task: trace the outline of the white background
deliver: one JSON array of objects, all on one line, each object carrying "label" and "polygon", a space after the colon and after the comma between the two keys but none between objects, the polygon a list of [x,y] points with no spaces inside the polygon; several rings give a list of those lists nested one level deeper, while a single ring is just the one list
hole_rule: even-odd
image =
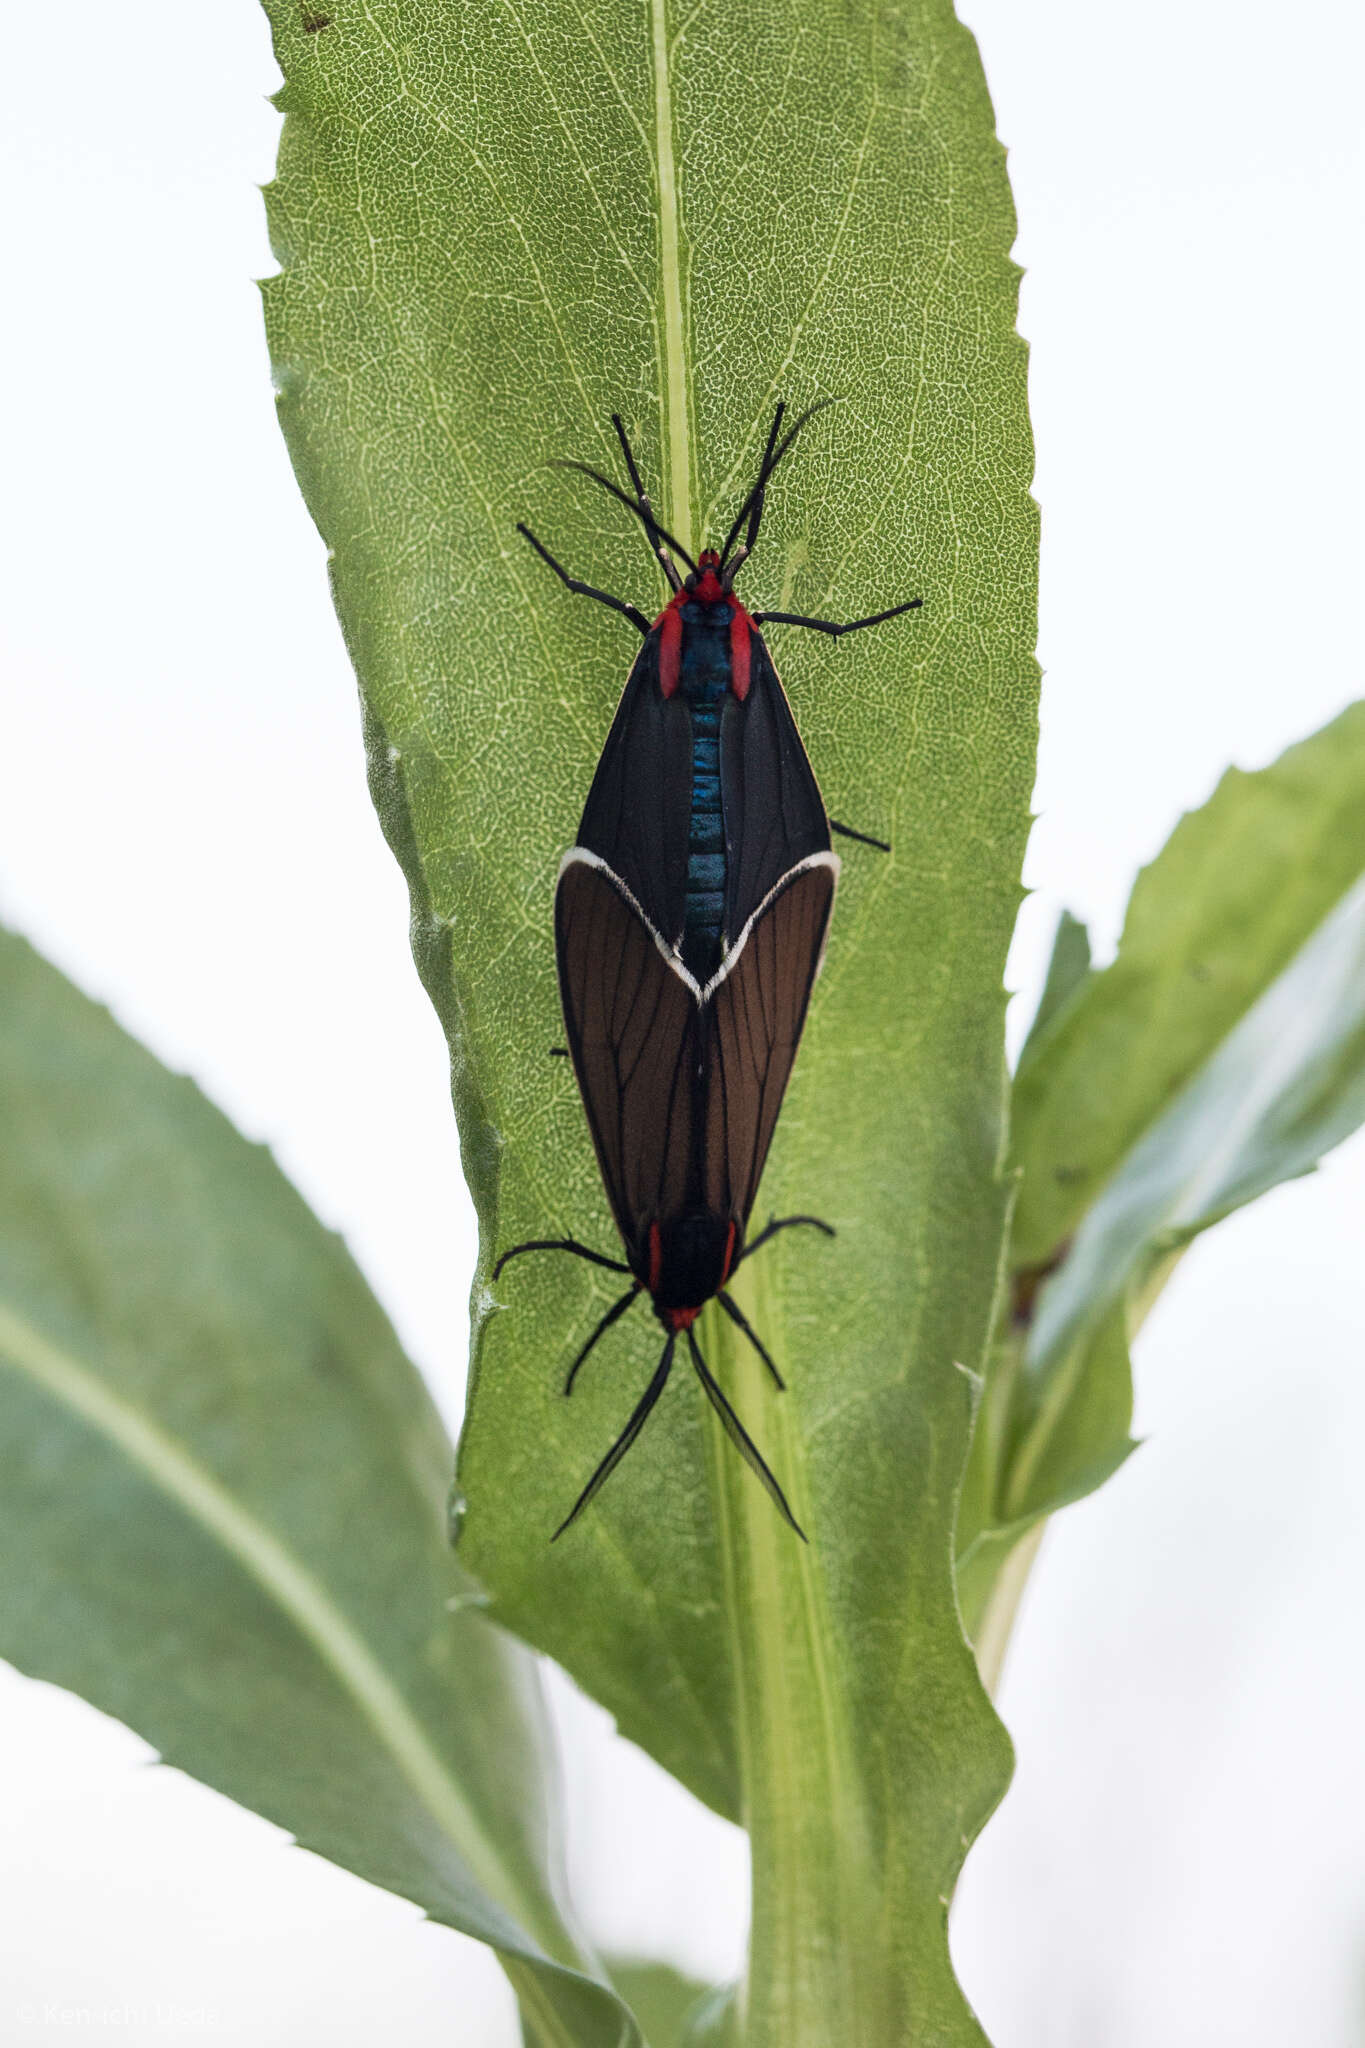
[{"label": "white background", "polygon": [[[410,969],[404,892],[365,798],[352,683],[329,606],[323,561],[275,429],[254,279],[271,267],[255,185],[269,177],[277,125],[266,27],[253,7],[68,0],[8,16],[6,434],[0,910],[276,1153],[323,1216],[344,1230],[451,1418],[457,1415],[472,1246],[436,1025]],[[1231,760],[1255,767],[1360,693],[1360,9],[1338,0],[1286,10],[1253,0],[1154,0],[1139,10],[1068,0],[970,0],[1016,185],[1044,524],[1044,742],[1027,906],[1012,984],[1032,989],[1057,904],[1067,900],[1111,947],[1132,873]],[[1025,1612],[1002,1702],[1020,1752],[1015,1789],[968,1865],[954,1946],[996,2048],[1185,2048],[1365,2042],[1365,1653],[1361,1639],[1365,1414],[1365,1153],[1359,1143],[1206,1239],[1183,1266],[1138,1349],[1140,1454],[1107,1490],[1054,1527]],[[72,1699],[0,1671],[0,2041],[107,2027],[133,2043],[199,2038],[504,2048],[515,2036],[502,1980],[484,1952],[307,1854],[215,1795],[149,1763],[140,1741]],[[603,1935],[723,1975],[743,1950],[743,1840],[692,1805],[562,1688],[575,1872]]]}]

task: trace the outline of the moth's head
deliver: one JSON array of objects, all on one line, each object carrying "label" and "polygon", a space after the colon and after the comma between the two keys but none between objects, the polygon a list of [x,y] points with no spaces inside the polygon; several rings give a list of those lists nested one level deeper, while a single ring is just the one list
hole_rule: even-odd
[{"label": "moth's head", "polygon": [[743,1248],[743,1225],[738,1219],[703,1209],[650,1226],[646,1239],[646,1259],[638,1275],[645,1283],[661,1320],[670,1328],[684,1328],[729,1279]]},{"label": "moth's head", "polygon": [[718,551],[712,548],[702,549],[698,559],[697,568],[687,576],[684,587],[687,592],[696,596],[704,602],[718,602],[725,594],[725,588],[721,580],[721,559]]}]

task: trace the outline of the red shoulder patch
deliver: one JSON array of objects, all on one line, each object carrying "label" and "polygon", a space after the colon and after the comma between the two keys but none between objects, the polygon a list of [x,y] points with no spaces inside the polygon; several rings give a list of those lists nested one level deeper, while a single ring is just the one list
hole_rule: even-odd
[{"label": "red shoulder patch", "polygon": [[679,683],[681,639],[681,617],[676,605],[671,603],[660,615],[656,623],[660,635],[659,652],[659,681],[662,696],[667,700],[675,694]]},{"label": "red shoulder patch", "polygon": [[743,703],[749,691],[751,666],[751,623],[747,611],[736,601],[733,605],[730,631],[731,647],[731,689],[737,700]]}]

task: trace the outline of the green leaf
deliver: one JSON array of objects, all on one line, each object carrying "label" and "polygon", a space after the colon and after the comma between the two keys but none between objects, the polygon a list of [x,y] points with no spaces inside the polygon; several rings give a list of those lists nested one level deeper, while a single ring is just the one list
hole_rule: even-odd
[{"label": "green leaf", "polygon": [[743,2004],[743,1985],[718,1986],[702,1997],[687,2015],[678,2048],[740,2048]]},{"label": "green leaf", "polygon": [[1309,1171],[1326,1152],[1365,1120],[1365,880],[1362,876],[1125,1159],[1086,1216],[1058,1273],[1043,1289],[1028,1346],[1027,1369],[1041,1406],[1011,1479],[1011,1494],[1022,1500],[1050,1459],[1044,1426],[1066,1372],[1066,1361],[1119,1300],[1147,1280],[1153,1267],[1225,1215],[1278,1183]]},{"label": "green leaf", "polygon": [[[1365,705],[1357,705],[1257,775],[1230,771],[1205,809],[1186,818],[1136,887],[1117,961],[1081,984],[1020,1060],[1015,1145],[1035,1198],[1025,1217],[1014,1284],[1018,1326],[1010,1359],[986,1392],[988,1428],[975,1442],[960,1537],[963,1609],[979,1641],[999,1573],[1017,1538],[1044,1515],[1100,1485],[1127,1456],[1132,1393],[1126,1344],[1191,1238],[1269,1187],[1306,1171],[1365,1119]],[[1059,1228],[1071,1233],[1035,1267],[1025,1260]],[[1090,1163],[1072,1184],[1078,1160],[1109,1165],[1097,1188]]]},{"label": "green leaf", "polygon": [[715,1989],[688,1977],[669,1964],[638,1959],[610,1958],[609,1967],[612,1982],[636,2018],[652,2048],[691,2048],[699,2039],[694,2020],[706,2028],[718,2006],[723,2011],[728,2004],[729,1987]]},{"label": "green leaf", "polygon": [[[1004,961],[1017,905],[1035,739],[1035,527],[1010,196],[975,47],[943,0],[888,11],[827,0],[701,11],[676,0],[545,0],[534,10],[337,0],[330,29],[306,36],[292,0],[269,0],[288,114],[269,216],[283,271],[265,290],[283,424],[307,499],[332,552],[336,599],[360,677],[377,806],[411,886],[417,963],[449,1033],[465,1160],[484,1230],[469,1416],[461,1453],[465,1550],[506,1622],[560,1658],[631,1736],[752,1835],[755,1903],[745,2038],[792,2048],[844,2040],[980,2041],[947,1963],[945,1910],[965,1848],[1004,1786],[1009,1757],[960,1632],[951,1572],[954,1507],[1000,1259]],[[776,480],[746,587],[753,603],[850,618],[919,593],[923,612],[839,647],[773,628],[796,714],[832,811],[896,849],[849,851],[829,951],[763,1190],[764,1210],[817,1209],[838,1225],[837,1243],[789,1234],[745,1270],[744,1302],[792,1383],[783,1399],[709,1312],[701,1339],[812,1533],[800,1546],[716,1431],[683,1372],[594,1509],[552,1551],[547,1541],[653,1370],[660,1337],[642,1308],[615,1327],[566,1404],[562,1374],[611,1292],[569,1261],[524,1261],[490,1287],[493,1254],[518,1240],[567,1232],[610,1251],[615,1241],[570,1071],[546,1053],[559,1038],[551,897],[635,643],[625,626],[557,585],[513,531],[526,519],[573,572],[648,609],[662,594],[638,530],[602,495],[543,463],[568,454],[614,468],[610,413],[623,413],[661,512],[686,544],[721,532],[755,469],[775,400],[841,395]]]},{"label": "green leaf", "polygon": [[1133,1399],[1126,1305],[1121,1297],[1108,1314],[1087,1329],[1060,1361],[1051,1381],[1048,1425],[1035,1462],[1025,1472],[1017,1455],[1011,1465],[1007,1513],[1017,1530],[1093,1492],[1117,1471],[1136,1447],[1130,1433]]},{"label": "green leaf", "polygon": [[1013,1385],[1022,1367],[1023,1337],[1016,1331],[1008,1341],[1008,1357],[999,1357],[973,1445],[959,1526],[958,1591],[965,1628],[976,1647],[983,1674],[994,1687],[1013,1615],[1013,1598],[1004,1617],[992,1615],[1001,1578],[1020,1543],[1048,1516],[1097,1490],[1123,1465],[1136,1446],[1130,1434],[1133,1398],[1126,1309],[1122,1302],[1094,1328],[1088,1328],[1059,1364],[1052,1383],[1046,1429],[1039,1431],[1036,1460],[1024,1474],[1019,1463]]},{"label": "green leaf", "polygon": [[1014,1156],[1024,1170],[1012,1241],[1014,1262],[1023,1268],[1049,1259],[1073,1233],[1109,1178],[1268,989],[1286,972],[1305,941],[1365,872],[1365,702],[1255,774],[1230,769],[1205,807],[1185,817],[1162,852],[1137,879],[1115,964],[1091,978],[1044,1036],[1036,1034],[1020,1063],[1012,1113]]},{"label": "green leaf", "polygon": [[450,1447],[420,1382],[340,1240],[319,1225],[261,1147],[247,1144],[188,1081],[171,1075],[18,938],[0,931],[0,1368],[4,1416],[0,1434],[0,1655],[128,1722],[170,1762],[290,1830],[300,1842],[500,1950],[540,2043],[621,2042],[621,2007],[586,1976],[553,1899],[544,1858],[553,1805],[533,1666],[470,1605],[470,1584],[451,1559],[442,1522]]},{"label": "green leaf", "polygon": [[1058,922],[1044,987],[1021,1053],[1021,1064],[1035,1056],[1044,1037],[1071,1001],[1077,996],[1090,975],[1091,952],[1087,927],[1064,908]]}]

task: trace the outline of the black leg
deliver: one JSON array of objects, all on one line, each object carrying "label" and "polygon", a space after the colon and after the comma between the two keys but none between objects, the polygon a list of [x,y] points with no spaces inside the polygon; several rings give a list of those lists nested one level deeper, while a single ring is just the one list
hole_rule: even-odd
[{"label": "black leg", "polygon": [[793,1514],[782,1489],[720,1387],[708,1369],[692,1331],[689,1327],[687,1335],[693,1364],[709,1400],[720,1419],[727,1435],[746,1463],[759,1479],[789,1525],[804,1542],[808,1540]]},{"label": "black leg", "polygon": [[889,854],[892,850],[890,844],[872,836],[855,830],[831,818],[828,822],[833,833],[867,845]]},{"label": "black leg", "polygon": [[603,1315],[571,1365],[564,1388],[565,1397],[571,1395],[576,1376],[580,1368],[605,1332],[620,1318],[633,1303],[641,1291],[640,1283],[636,1282]]},{"label": "black leg", "polygon": [[682,579],[663,540],[639,472],[620,415],[612,414],[612,423],[617,435],[630,479],[636,495],[636,510],[645,525],[652,549],[672,590],[676,592],[682,588]]},{"label": "black leg", "polygon": [[517,529],[571,592],[588,596],[623,615],[646,637],[651,629],[649,623],[635,607],[611,595],[572,577],[524,524],[518,522]]},{"label": "black leg", "polygon": [[832,1225],[812,1216],[798,1215],[780,1219],[772,1219],[756,1238],[746,1246],[737,1265],[747,1259],[778,1233],[791,1227],[802,1226],[814,1227],[831,1238],[837,1234]]},{"label": "black leg", "polygon": [[676,1340],[676,1334],[669,1334],[659,1365],[623,1431],[597,1467],[569,1513],[553,1534],[551,1542],[557,1541],[596,1495],[637,1439],[669,1376]]},{"label": "black leg", "polygon": [[772,1357],[738,1306],[728,1294],[722,1291],[716,1297],[725,1312],[747,1337],[769,1371],[778,1390],[785,1391],[785,1383]]},{"label": "black leg", "polygon": [[922,606],[924,600],[916,598],[877,614],[843,624],[809,617],[773,612],[753,615],[753,623],[761,627],[772,623],[789,624],[822,632],[835,639],[849,633],[879,624]]},{"label": "black leg", "polygon": [[500,1276],[504,1268],[512,1259],[525,1253],[546,1250],[557,1250],[567,1252],[607,1270],[625,1274],[631,1271],[628,1265],[605,1256],[572,1239],[528,1241],[513,1247],[502,1254],[495,1265],[493,1275],[495,1280]]},{"label": "black leg", "polygon": [[569,1058],[569,1052],[566,1047],[552,1046],[549,1050],[549,1056],[564,1059]]}]

